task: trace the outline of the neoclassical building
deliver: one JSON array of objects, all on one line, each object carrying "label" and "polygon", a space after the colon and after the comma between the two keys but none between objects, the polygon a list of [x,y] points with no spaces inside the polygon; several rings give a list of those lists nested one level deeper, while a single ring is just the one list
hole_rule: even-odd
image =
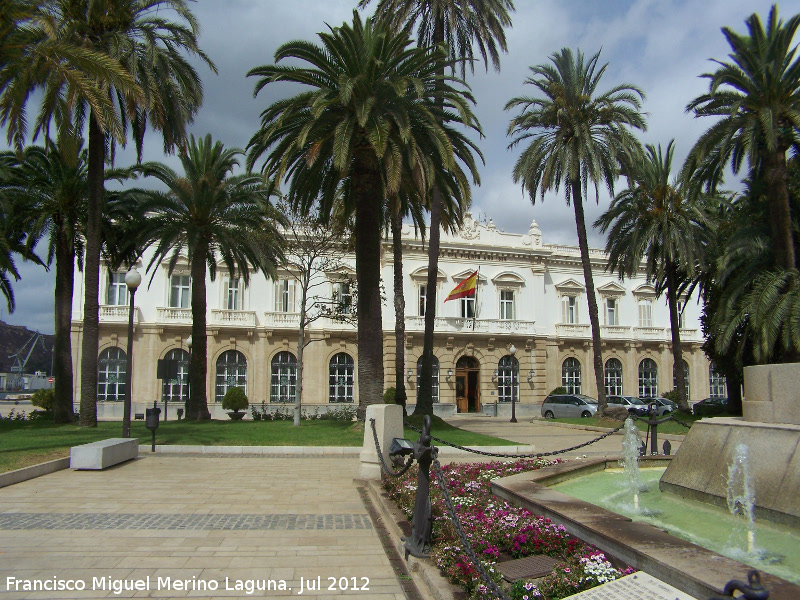
[{"label": "neoclassical building", "polygon": [[[535,220],[526,234],[505,233],[468,215],[463,228],[455,235],[442,234],[439,264],[435,337],[434,395],[439,413],[475,411],[506,415],[513,397],[520,415],[534,414],[550,390],[559,386],[596,397],[587,299],[578,247],[546,244]],[[277,406],[295,399],[299,287],[291,273],[282,271],[274,282],[257,273],[245,288],[239,278],[220,267],[215,281],[208,281],[208,395],[211,411],[220,415],[219,402],[230,386],[243,386],[252,404]],[[654,397],[673,388],[671,338],[667,306],[641,274],[623,282],[605,270],[606,256],[602,250],[591,251],[603,343],[604,379],[607,393]],[[185,260],[169,274],[166,265],[147,271],[135,296],[133,362],[134,370],[133,401],[137,412],[158,399],[181,405],[188,395],[187,373],[191,339],[190,274]],[[356,331],[354,324],[322,317],[306,331],[311,342],[304,351],[304,406],[309,410],[358,400]],[[123,272],[101,273],[98,398],[103,416],[120,415],[127,365],[128,296]],[[399,346],[405,355],[408,402],[414,404],[423,341],[427,268],[427,247],[408,225],[403,230],[403,253],[406,337]],[[690,400],[726,395],[725,384],[701,351],[700,308],[694,299],[682,300],[681,334]],[[385,388],[395,385],[394,307],[392,302],[393,260],[390,240],[385,242],[382,254]],[[81,368],[83,275],[77,270],[73,314],[73,359],[76,372]],[[346,305],[350,295],[347,273],[328,274],[326,295]],[[452,288],[478,270],[476,297],[443,302]],[[157,359],[178,360],[178,378],[168,380],[157,379]],[[350,256],[344,269],[354,274],[354,260]],[[80,398],[80,378],[75,377],[75,398]],[[151,256],[147,252],[141,264],[147,265]]]}]

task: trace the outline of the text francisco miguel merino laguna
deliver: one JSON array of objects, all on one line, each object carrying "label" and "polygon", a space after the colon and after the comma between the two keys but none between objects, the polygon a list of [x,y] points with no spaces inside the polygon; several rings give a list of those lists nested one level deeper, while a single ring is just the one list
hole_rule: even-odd
[{"label": "text francisco miguel merino laguna", "polygon": [[[286,580],[278,579],[233,579],[225,577],[224,581],[199,579],[195,577],[188,579],[181,579],[169,577],[147,577],[140,579],[115,579],[109,576],[103,577],[93,577],[91,581],[80,579],[66,579],[55,576],[44,579],[19,579],[9,575],[6,579],[6,591],[74,591],[93,590],[110,591],[117,594],[127,591],[167,590],[172,591],[214,591],[218,590],[239,591],[249,595],[259,591],[283,591],[292,590]],[[369,591],[369,577],[324,577],[318,576],[309,578],[299,577],[297,595],[302,594],[307,591],[348,591],[352,592]]]}]

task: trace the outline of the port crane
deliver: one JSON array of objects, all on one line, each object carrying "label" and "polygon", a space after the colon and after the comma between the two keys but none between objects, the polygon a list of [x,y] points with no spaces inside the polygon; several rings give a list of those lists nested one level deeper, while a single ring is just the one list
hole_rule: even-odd
[{"label": "port crane", "polygon": [[41,343],[43,350],[47,351],[44,342],[44,336],[40,333],[36,331],[31,337],[16,353],[7,357],[14,360],[10,370],[11,376],[7,386],[11,389],[22,389],[23,385],[23,378],[25,371],[25,367],[37,343]]}]

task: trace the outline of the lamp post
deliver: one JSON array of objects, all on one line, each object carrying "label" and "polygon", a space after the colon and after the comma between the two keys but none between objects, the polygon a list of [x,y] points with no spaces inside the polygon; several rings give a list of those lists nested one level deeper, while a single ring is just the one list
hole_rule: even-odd
[{"label": "lamp post", "polygon": [[516,385],[516,376],[518,368],[515,362],[515,356],[517,349],[513,344],[509,347],[509,352],[512,358],[511,391],[511,402],[512,406],[510,423],[518,423],[515,415],[515,396],[514,392]]},{"label": "lamp post", "polygon": [[135,293],[141,282],[141,276],[134,266],[125,274],[125,282],[130,294],[130,300],[127,349],[126,390],[124,402],[123,425],[123,429],[122,438],[130,438],[131,412],[132,382],[133,361],[132,359],[133,345],[133,334],[135,298]]}]

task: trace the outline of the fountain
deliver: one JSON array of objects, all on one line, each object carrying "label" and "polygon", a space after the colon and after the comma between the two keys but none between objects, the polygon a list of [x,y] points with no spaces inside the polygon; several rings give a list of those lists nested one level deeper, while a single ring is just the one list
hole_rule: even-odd
[{"label": "fountain", "polygon": [[726,486],[727,492],[727,504],[731,515],[744,518],[746,530],[746,549],[748,555],[754,554],[755,550],[755,496],[752,476],[749,469],[748,448],[746,444],[740,442],[735,447],[731,462],[728,467],[728,474]]},{"label": "fountain", "polygon": [[625,434],[622,445],[622,462],[627,478],[628,486],[633,498],[634,511],[639,511],[639,495],[641,486],[640,479],[640,472],[638,462],[639,456],[639,452],[641,445],[639,431],[633,420],[629,417],[625,422]]}]

